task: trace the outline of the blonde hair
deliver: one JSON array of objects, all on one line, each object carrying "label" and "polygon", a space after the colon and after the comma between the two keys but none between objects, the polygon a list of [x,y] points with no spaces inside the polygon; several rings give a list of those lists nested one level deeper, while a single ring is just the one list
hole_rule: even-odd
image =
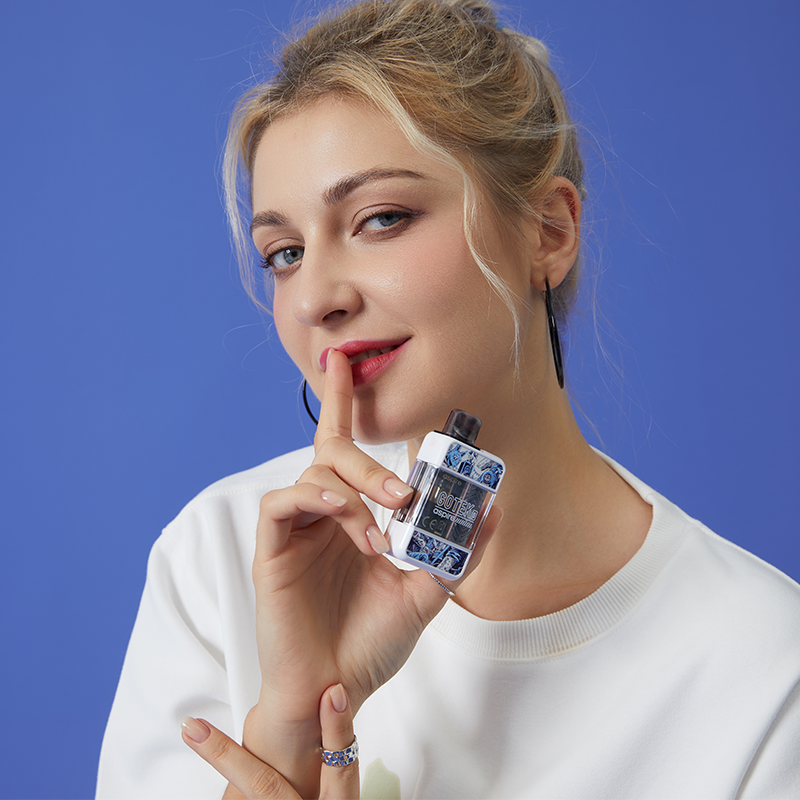
[{"label": "blonde hair", "polygon": [[[474,258],[488,281],[510,310],[515,324],[514,359],[519,355],[519,319],[515,303],[520,301],[480,254],[473,240],[478,199],[487,199],[496,218],[508,226],[532,213],[552,176],[564,176],[583,191],[583,166],[573,125],[557,79],[548,65],[548,53],[542,42],[500,25],[490,3],[479,0],[369,0],[328,14],[283,50],[278,74],[269,82],[255,87],[239,101],[230,123],[223,164],[226,207],[245,289],[257,303],[256,287],[242,211],[249,211],[250,182],[256,151],[264,131],[272,122],[300,110],[324,96],[335,95],[368,103],[393,120],[417,149],[458,171],[463,181],[465,234]],[[576,300],[579,271],[577,263],[553,293],[556,314],[563,319]]]}]

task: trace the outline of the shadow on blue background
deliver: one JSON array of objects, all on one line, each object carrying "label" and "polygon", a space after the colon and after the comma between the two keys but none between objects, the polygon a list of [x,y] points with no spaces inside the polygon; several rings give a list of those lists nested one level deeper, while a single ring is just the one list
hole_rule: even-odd
[{"label": "shadow on blue background", "polygon": [[[217,163],[229,111],[275,28],[284,29],[291,15],[278,2],[27,2],[0,4],[2,76],[3,230],[3,533],[2,590],[3,690],[2,797],[79,798],[91,796],[100,741],[144,579],[147,552],[160,530],[194,494],[211,481],[308,442],[311,432],[298,403],[298,373],[238,286],[219,199]],[[719,3],[563,2],[544,0],[504,14],[511,25],[520,17],[548,43],[586,131],[591,197],[586,262],[598,274],[600,306],[612,325],[601,338],[611,358],[597,358],[590,315],[574,326],[567,369],[576,397],[600,431],[607,450],[635,473],[715,530],[799,578],[797,525],[789,503],[796,494],[798,338],[795,196],[798,183],[798,7],[791,3],[727,4],[721,16]]]}]

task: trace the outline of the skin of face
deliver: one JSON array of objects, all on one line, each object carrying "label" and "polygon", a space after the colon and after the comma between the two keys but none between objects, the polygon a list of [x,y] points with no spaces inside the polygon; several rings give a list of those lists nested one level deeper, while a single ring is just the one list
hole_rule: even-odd
[{"label": "skin of face", "polygon": [[[451,408],[461,408],[479,416],[495,415],[514,393],[513,322],[509,310],[489,286],[469,250],[464,231],[463,183],[459,174],[415,149],[396,125],[366,104],[330,97],[270,125],[257,148],[252,178],[253,242],[273,271],[273,314],[280,341],[319,397],[323,391],[324,371],[320,358],[327,347],[339,348],[353,341],[404,342],[401,351],[381,373],[355,388],[353,430],[356,440],[371,443],[410,440],[442,427]],[[532,294],[530,270],[510,243],[511,237],[481,214],[475,244],[517,295],[527,300]],[[523,337],[530,322],[522,306]]]},{"label": "skin of face", "polygon": [[396,357],[372,379],[354,387],[352,434],[362,443],[408,441],[411,460],[424,434],[442,427],[451,409],[460,408],[483,419],[478,445],[503,458],[508,469],[497,500],[505,515],[479,566],[458,589],[459,605],[485,619],[526,619],[558,611],[586,597],[624,565],[641,545],[650,524],[652,508],[587,445],[576,423],[567,396],[556,380],[542,296],[546,277],[555,288],[573,266],[579,242],[580,202],[576,188],[564,178],[552,178],[536,213],[538,219],[499,223],[479,208],[474,244],[519,300],[521,354],[518,374],[512,355],[514,328],[511,313],[490,287],[471,255],[464,233],[463,185],[459,174],[415,149],[396,126],[369,106],[336,98],[327,98],[270,125],[256,152],[252,187],[254,244],[275,268],[273,315],[282,343],[318,395],[324,390],[323,350],[360,340],[405,342]]}]

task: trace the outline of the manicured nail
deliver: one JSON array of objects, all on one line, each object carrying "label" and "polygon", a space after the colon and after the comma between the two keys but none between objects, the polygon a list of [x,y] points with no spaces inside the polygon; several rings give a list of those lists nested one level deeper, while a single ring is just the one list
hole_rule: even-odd
[{"label": "manicured nail", "polygon": [[210,729],[202,722],[191,717],[187,717],[183,721],[181,726],[186,736],[197,743],[202,743],[207,740],[211,733]]},{"label": "manicured nail", "polygon": [[336,507],[341,507],[345,505],[347,501],[345,497],[333,491],[327,490],[321,494],[322,499],[327,503]]},{"label": "manicured nail", "polygon": [[331,689],[330,695],[333,707],[339,714],[345,711],[347,707],[347,696],[342,685],[338,684]]},{"label": "manicured nail", "polygon": [[389,546],[384,536],[376,525],[370,525],[366,531],[367,537],[374,551],[379,554],[383,554],[389,551]]},{"label": "manicured nail", "polygon": [[397,498],[402,498],[408,496],[413,490],[407,484],[396,478],[389,478],[384,482],[383,487],[385,492],[390,495]]}]

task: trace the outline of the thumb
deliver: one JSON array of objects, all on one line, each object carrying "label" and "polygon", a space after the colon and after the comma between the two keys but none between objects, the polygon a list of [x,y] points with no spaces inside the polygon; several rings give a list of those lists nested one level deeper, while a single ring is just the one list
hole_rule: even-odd
[{"label": "thumb", "polygon": [[[337,684],[324,692],[320,704],[320,721],[322,732],[323,762],[320,780],[320,798],[327,800],[359,800],[358,746],[355,740],[353,725],[352,707],[346,692],[342,684]],[[327,765],[336,762],[343,765]]]}]

